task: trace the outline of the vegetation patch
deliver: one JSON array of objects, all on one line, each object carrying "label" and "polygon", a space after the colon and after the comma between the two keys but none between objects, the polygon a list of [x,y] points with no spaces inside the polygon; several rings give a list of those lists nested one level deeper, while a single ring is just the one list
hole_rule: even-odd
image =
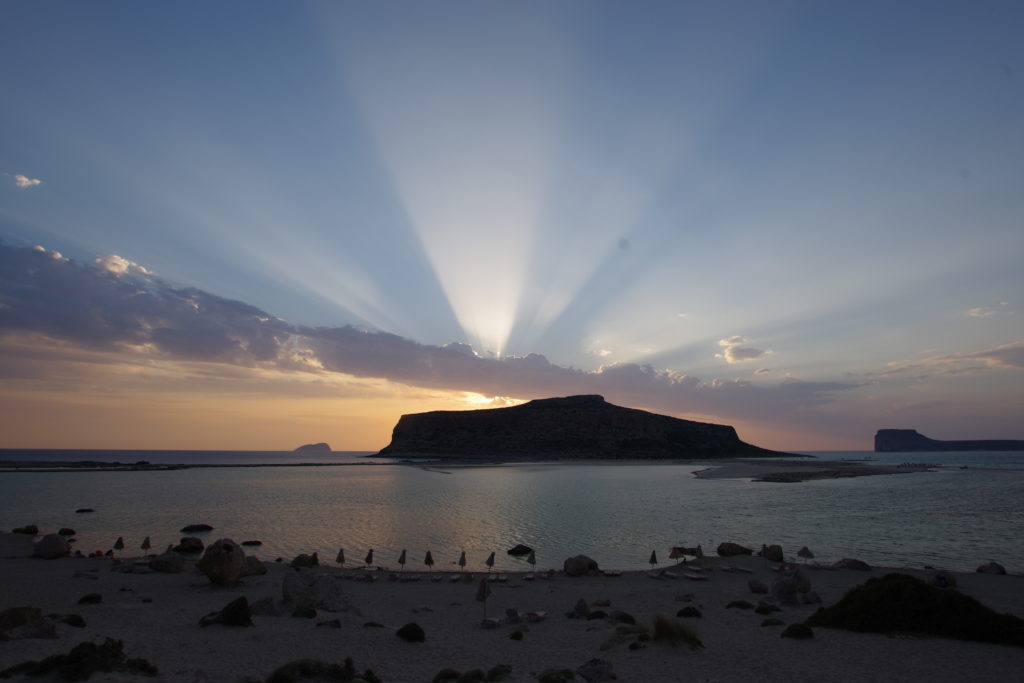
[{"label": "vegetation patch", "polygon": [[806,621],[808,625],[845,629],[858,632],[877,633],[906,632],[1024,647],[1024,620],[1009,614],[996,613],[976,600],[953,589],[940,589],[912,576],[892,572],[884,577],[870,579],[864,584],[852,589],[836,604],[819,610]]}]

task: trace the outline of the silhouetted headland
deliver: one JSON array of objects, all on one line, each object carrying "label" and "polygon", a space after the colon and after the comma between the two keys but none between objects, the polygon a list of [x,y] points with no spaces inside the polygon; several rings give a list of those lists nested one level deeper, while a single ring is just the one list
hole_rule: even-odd
[{"label": "silhouetted headland", "polygon": [[437,411],[403,415],[394,429],[391,442],[378,455],[398,457],[424,456],[461,459],[661,459],[776,456],[783,455],[741,441],[732,426],[691,421],[610,404],[599,395],[581,395],[569,397],[540,399],[512,407],[464,411]]},{"label": "silhouetted headland", "polygon": [[925,436],[913,429],[881,429],[876,432],[874,452],[948,451],[1024,451],[1024,440],[967,440],[945,441],[932,439]]}]

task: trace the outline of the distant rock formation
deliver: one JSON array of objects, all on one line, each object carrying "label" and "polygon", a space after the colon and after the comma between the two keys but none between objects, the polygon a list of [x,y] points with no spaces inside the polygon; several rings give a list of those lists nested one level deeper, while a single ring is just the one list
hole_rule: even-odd
[{"label": "distant rock formation", "polygon": [[331,447],[325,442],[305,444],[295,448],[293,452],[331,452]]},{"label": "distant rock formation", "polygon": [[391,443],[378,454],[385,456],[477,457],[514,458],[633,459],[658,459],[780,455],[740,441],[733,427],[685,420],[609,404],[598,394],[536,400],[514,407],[463,411],[440,411],[403,415],[394,429]]},{"label": "distant rock formation", "polygon": [[875,436],[875,452],[941,451],[1024,451],[1024,440],[979,440],[949,441],[935,440],[924,436],[913,429],[879,429]]}]

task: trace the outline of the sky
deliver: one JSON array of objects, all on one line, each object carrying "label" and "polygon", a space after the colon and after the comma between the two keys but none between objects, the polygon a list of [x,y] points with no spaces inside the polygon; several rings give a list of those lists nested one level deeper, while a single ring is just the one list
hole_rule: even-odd
[{"label": "sky", "polygon": [[685,418],[733,425],[746,442],[782,450],[869,450],[878,428],[913,428],[938,439],[1024,438],[1024,4],[1014,1],[861,2],[639,0],[356,2],[241,1],[152,3],[11,0],[0,9],[0,448],[284,449],[325,440],[336,450],[378,450],[405,412],[496,407],[548,396],[601,393],[609,402]]}]

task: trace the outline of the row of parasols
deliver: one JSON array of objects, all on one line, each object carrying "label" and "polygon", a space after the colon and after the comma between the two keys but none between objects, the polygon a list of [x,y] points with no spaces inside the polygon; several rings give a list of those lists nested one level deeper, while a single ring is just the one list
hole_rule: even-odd
[{"label": "row of parasols", "polygon": [[[427,550],[422,563],[431,571],[435,563],[432,552]],[[370,549],[365,557],[363,561],[367,568],[374,564],[374,550]],[[466,551],[462,550],[457,563],[461,570],[465,570],[467,563]],[[488,567],[488,572],[492,569],[495,563],[495,552],[492,551],[483,563]],[[404,548],[398,557],[397,561],[403,571],[407,561],[407,552]],[[340,548],[335,560],[340,565],[344,566],[346,562],[345,552],[344,548]],[[536,564],[536,559],[535,552],[531,550],[527,558],[527,562],[532,566]]]}]

